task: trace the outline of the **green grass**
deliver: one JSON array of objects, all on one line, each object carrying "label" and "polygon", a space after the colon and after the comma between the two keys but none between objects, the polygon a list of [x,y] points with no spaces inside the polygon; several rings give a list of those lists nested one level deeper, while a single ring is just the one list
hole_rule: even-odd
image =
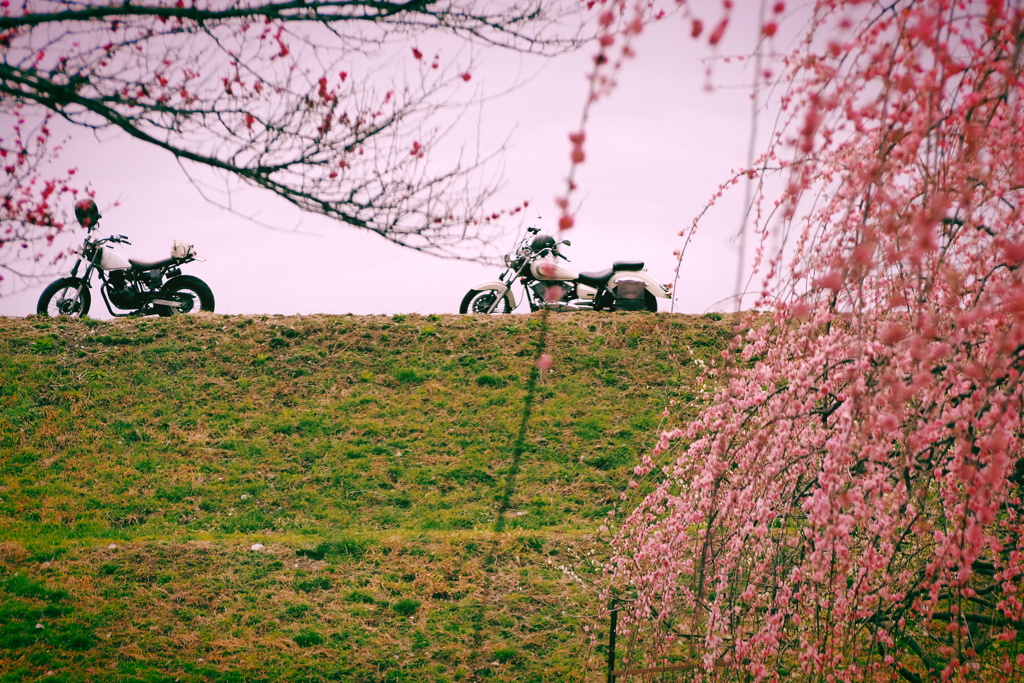
[{"label": "green grass", "polygon": [[[596,532],[641,454],[655,443],[662,409],[675,400],[674,412],[695,415],[702,395],[694,383],[733,335],[730,319],[640,314],[551,315],[547,346],[554,366],[540,377],[522,458],[513,468],[512,453],[540,329],[540,316],[247,317],[206,315],[154,320],[0,319],[0,543],[0,681],[49,680],[170,681],[562,680],[601,664],[581,628],[581,618],[596,611],[595,595],[564,575],[559,565],[586,572],[589,553],[603,551]],[[503,532],[494,531],[502,508]]]}]

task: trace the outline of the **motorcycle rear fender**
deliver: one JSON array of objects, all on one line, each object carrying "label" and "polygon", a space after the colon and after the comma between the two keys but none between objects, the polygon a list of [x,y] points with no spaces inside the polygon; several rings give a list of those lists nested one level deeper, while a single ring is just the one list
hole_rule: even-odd
[{"label": "motorcycle rear fender", "polygon": [[514,295],[509,287],[499,281],[488,281],[474,286],[473,289],[480,290],[493,290],[499,292],[504,292],[504,296],[508,301],[511,310],[515,309],[517,305]]},{"label": "motorcycle rear fender", "polygon": [[617,271],[611,277],[608,284],[608,290],[615,290],[615,283],[620,279],[642,280],[645,284],[645,289],[654,296],[662,298],[669,298],[671,296],[665,287],[655,281],[648,275],[646,271]]}]

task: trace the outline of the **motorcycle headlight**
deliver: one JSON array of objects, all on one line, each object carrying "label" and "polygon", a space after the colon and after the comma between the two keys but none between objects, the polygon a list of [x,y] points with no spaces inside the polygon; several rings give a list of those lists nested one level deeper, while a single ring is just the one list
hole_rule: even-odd
[{"label": "motorcycle headlight", "polygon": [[512,260],[510,256],[506,254],[506,255],[503,256],[503,260],[506,267],[507,268],[511,268],[512,266]]}]

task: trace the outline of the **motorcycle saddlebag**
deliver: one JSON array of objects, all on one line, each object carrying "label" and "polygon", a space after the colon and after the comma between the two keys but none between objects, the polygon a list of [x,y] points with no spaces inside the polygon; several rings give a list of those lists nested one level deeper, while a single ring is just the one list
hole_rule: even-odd
[{"label": "motorcycle saddlebag", "polygon": [[615,300],[615,306],[616,310],[639,311],[645,309],[645,284],[643,281],[631,279],[620,279],[615,284],[616,297]]}]

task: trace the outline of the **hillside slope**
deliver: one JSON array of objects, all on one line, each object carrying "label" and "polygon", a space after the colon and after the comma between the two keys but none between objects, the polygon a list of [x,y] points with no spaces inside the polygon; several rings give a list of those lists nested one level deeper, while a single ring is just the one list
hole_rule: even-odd
[{"label": "hillside slope", "polygon": [[[0,588],[0,680],[48,680],[243,681],[561,680],[600,659],[581,631],[580,618],[596,610],[594,595],[557,567],[587,573],[587,554],[601,545],[594,535],[641,453],[653,444],[662,411],[671,401],[682,414],[700,408],[696,382],[732,336],[731,323],[706,317],[585,313],[523,316],[266,317],[212,316],[127,320],[0,319]],[[530,376],[541,338],[554,363],[537,381],[524,439],[516,449]]]}]

